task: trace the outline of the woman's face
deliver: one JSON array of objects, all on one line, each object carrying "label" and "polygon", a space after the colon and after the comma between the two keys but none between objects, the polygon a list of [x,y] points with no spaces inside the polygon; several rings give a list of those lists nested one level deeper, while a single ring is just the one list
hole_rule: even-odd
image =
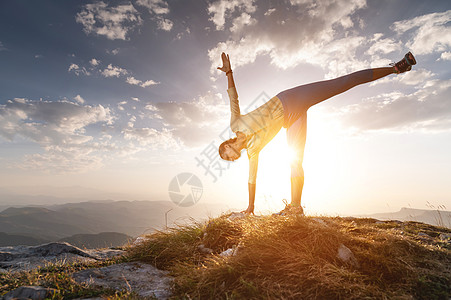
[{"label": "woman's face", "polygon": [[241,156],[241,153],[236,150],[231,146],[229,145],[225,145],[225,149],[222,156],[223,156],[225,160],[232,161],[236,160],[237,159]]}]

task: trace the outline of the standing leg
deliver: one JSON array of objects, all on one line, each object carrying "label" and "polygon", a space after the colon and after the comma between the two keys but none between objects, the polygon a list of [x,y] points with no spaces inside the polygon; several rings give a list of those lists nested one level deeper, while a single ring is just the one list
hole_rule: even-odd
[{"label": "standing leg", "polygon": [[291,206],[300,207],[302,194],[304,183],[304,171],[302,165],[306,140],[307,126],[307,111],[302,116],[291,125],[287,130],[287,141],[290,148],[295,151],[295,157],[291,163]]}]

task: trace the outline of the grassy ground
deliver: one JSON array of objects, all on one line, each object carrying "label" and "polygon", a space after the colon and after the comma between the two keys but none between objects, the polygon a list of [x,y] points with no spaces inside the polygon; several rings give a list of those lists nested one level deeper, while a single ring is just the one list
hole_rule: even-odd
[{"label": "grassy ground", "polygon": [[[209,220],[208,224],[198,224],[176,228],[152,234],[146,242],[128,249],[130,259],[145,261],[170,272],[175,277],[174,298],[187,299],[429,299],[449,299],[451,295],[451,243],[447,238],[451,230],[413,222],[379,222],[373,219],[361,219],[322,217],[272,217],[252,217],[231,221],[225,216]],[[338,249],[342,244],[349,248],[355,256],[357,263],[344,262],[337,257]],[[224,257],[218,254],[229,248],[236,248],[235,255]],[[205,248],[211,249],[213,253],[206,253]]]}]

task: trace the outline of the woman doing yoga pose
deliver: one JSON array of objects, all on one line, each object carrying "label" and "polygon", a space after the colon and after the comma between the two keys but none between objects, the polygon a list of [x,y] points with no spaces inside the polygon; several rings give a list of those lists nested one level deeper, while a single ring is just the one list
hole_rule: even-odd
[{"label": "woman doing yoga pose", "polygon": [[295,87],[281,92],[264,104],[248,114],[241,115],[238,99],[238,95],[235,86],[229,56],[224,53],[221,55],[223,66],[217,68],[226,74],[228,81],[228,94],[230,99],[231,113],[230,127],[237,136],[224,142],[219,146],[219,153],[222,159],[232,161],[240,158],[242,149],[247,149],[249,161],[249,179],[248,183],[249,197],[249,206],[244,212],[248,214],[253,214],[254,208],[258,162],[258,157],[261,150],[283,127],[287,128],[287,141],[289,146],[295,150],[295,158],[291,164],[291,204],[278,214],[296,213],[303,214],[303,210],[300,204],[304,182],[304,173],[302,165],[306,140],[307,110],[312,106],[361,84],[376,80],[391,74],[398,74],[411,70],[412,65],[417,64],[414,57],[410,51],[403,59],[389,67],[368,69],[359,71],[334,79],[312,83]]}]

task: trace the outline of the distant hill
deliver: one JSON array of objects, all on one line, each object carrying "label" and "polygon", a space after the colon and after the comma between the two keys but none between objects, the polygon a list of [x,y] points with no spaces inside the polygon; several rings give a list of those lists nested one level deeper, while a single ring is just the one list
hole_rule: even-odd
[{"label": "distant hill", "polygon": [[27,245],[30,246],[40,245],[41,244],[51,242],[48,240],[22,235],[18,235],[12,234],[12,235],[2,232],[0,232],[0,247],[9,246]]},{"label": "distant hill", "polygon": [[80,248],[85,248],[89,249],[115,247],[122,246],[133,240],[132,237],[125,234],[114,232],[105,232],[97,234],[78,234],[68,237],[59,240],[59,242],[67,242],[70,244]]},{"label": "distant hill", "polygon": [[359,217],[368,217],[383,220],[389,220],[410,221],[421,222],[432,225],[444,227],[451,228],[451,211],[439,210],[428,210],[408,208],[403,207],[400,211],[396,212],[386,213],[379,213],[367,215],[359,215]]},{"label": "distant hill", "polygon": [[45,206],[10,207],[0,212],[0,230],[10,235],[25,235],[40,239],[54,241],[80,234],[97,234],[105,232],[112,232],[121,233],[133,237],[152,232],[165,227],[165,214],[168,218],[168,224],[189,222],[191,218],[198,219],[216,215],[226,210],[225,205],[209,204],[198,204],[188,208],[179,208],[169,201],[94,201],[92,202],[68,203],[64,204]]}]

